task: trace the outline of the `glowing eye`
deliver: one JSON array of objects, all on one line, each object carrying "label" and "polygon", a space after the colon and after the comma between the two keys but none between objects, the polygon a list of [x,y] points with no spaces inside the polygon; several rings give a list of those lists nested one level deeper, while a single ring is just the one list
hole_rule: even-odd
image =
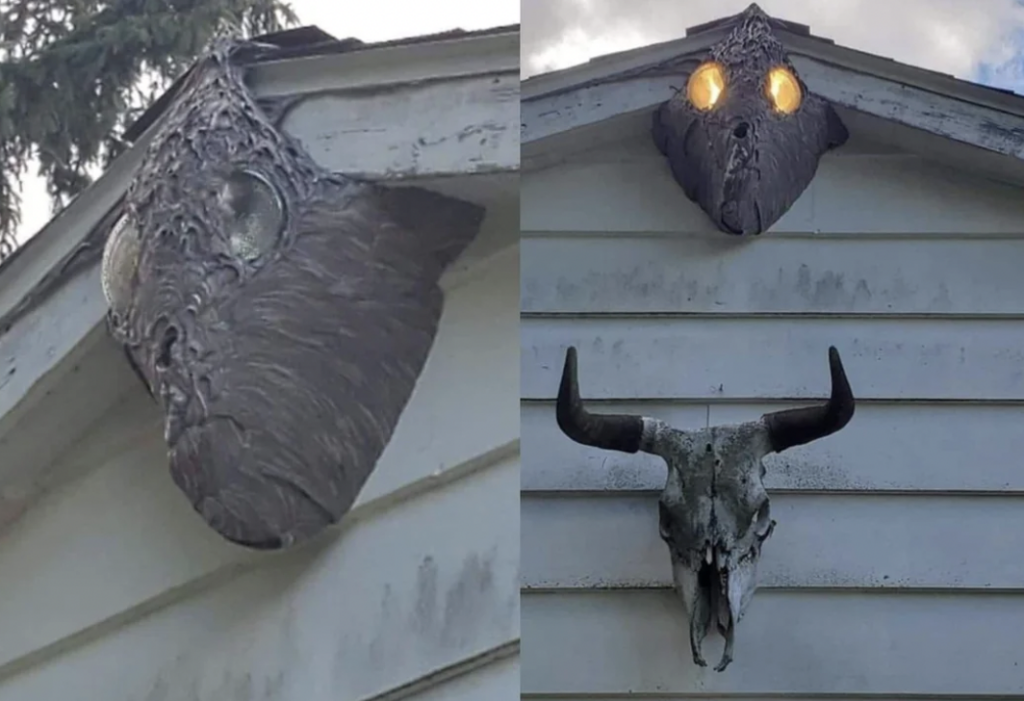
[{"label": "glowing eye", "polygon": [[265,176],[249,171],[240,171],[229,178],[221,190],[221,202],[228,214],[229,238],[231,248],[234,253],[245,260],[252,261],[269,252],[274,246],[284,226],[285,217],[283,200],[277,189]]},{"label": "glowing eye", "polygon": [[768,98],[776,110],[784,114],[791,114],[799,108],[802,101],[802,92],[798,81],[793,73],[784,67],[777,67],[770,70],[766,85],[766,92]]},{"label": "glowing eye", "polygon": [[127,215],[121,215],[112,228],[104,248],[101,266],[101,282],[104,295],[110,308],[117,314],[123,314],[129,303],[131,280],[138,264],[140,248],[139,238],[134,227],[130,225]]},{"label": "glowing eye", "polygon": [[715,106],[725,89],[725,77],[723,69],[719,64],[711,62],[703,64],[692,73],[687,84],[687,96],[691,104],[699,110],[708,110]]}]

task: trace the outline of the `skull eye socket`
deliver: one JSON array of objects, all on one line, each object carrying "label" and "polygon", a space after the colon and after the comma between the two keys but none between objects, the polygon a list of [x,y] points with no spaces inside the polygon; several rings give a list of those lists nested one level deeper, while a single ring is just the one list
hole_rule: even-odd
[{"label": "skull eye socket", "polygon": [[251,263],[273,250],[284,228],[285,222],[284,200],[280,192],[267,177],[252,171],[238,171],[226,180],[220,192],[219,200],[227,215],[227,234],[231,253]]},{"label": "skull eye socket", "polygon": [[787,68],[780,66],[770,70],[766,82],[766,95],[775,110],[783,114],[791,114],[799,108],[802,102],[802,90],[796,76]]},{"label": "skull eye socket", "polygon": [[724,92],[726,85],[724,69],[718,64],[711,61],[698,67],[691,75],[687,84],[687,97],[689,101],[696,109],[704,111],[712,109],[718,102]]},{"label": "skull eye socket", "polygon": [[129,222],[127,214],[122,214],[117,220],[112,228],[105,245],[101,265],[101,282],[104,296],[111,310],[119,316],[124,316],[130,301],[130,283],[138,265],[140,250],[140,243],[137,229]]}]

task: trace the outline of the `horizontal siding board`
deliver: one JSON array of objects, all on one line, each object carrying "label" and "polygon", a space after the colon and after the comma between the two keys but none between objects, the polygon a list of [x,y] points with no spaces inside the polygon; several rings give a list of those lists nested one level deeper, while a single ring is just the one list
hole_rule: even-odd
[{"label": "horizontal siding board", "polygon": [[520,541],[519,500],[516,490],[520,477],[520,461],[517,455],[383,513],[368,522],[376,530],[353,543],[342,542],[333,557],[319,562],[307,585],[296,593],[296,605],[303,607],[302,626],[310,655],[326,642],[332,650],[331,678],[328,686],[338,698],[364,698],[442,670],[520,638]]},{"label": "horizontal siding board", "polygon": [[53,644],[162,593],[241,560],[245,551],[226,542],[203,523],[171,480],[159,426],[153,426],[127,445],[119,446],[119,414],[157,414],[151,402],[142,400],[122,405],[76,449],[91,455],[102,454],[103,444],[115,446],[92,470],[48,495],[0,540],[0,568],[15,574],[7,579],[5,596],[0,597],[0,619],[8,622],[0,641],[0,666],[9,664],[39,649]]},{"label": "horizontal siding board", "polygon": [[[847,233],[951,233],[1024,234],[1024,204],[1017,187],[961,175],[952,169],[912,156],[825,156],[814,179],[790,210],[766,232]],[[568,164],[525,174],[521,181],[522,229],[526,231],[692,232],[723,236],[697,206],[689,201],[672,178],[666,161],[658,155],[652,144],[635,156],[624,158],[611,152],[603,163],[599,152],[589,162]]]},{"label": "horizontal siding board", "polygon": [[[74,647],[0,680],[0,697],[7,701],[74,698],[78,701],[135,701],[186,698],[202,701],[230,699],[321,699],[329,689],[331,698],[364,699],[420,680],[519,639],[518,457],[500,462],[354,524],[341,540],[265,557],[263,566]],[[104,586],[116,586],[117,577],[107,571]]]},{"label": "horizontal siding board", "polygon": [[[761,586],[769,588],[909,588],[1018,590],[1024,595],[1024,560],[1006,554],[1024,552],[1024,497],[784,494],[772,497],[771,512],[778,524],[763,551],[759,572]],[[526,588],[670,588],[672,581],[668,550],[659,535],[657,497],[622,494],[597,497],[523,497],[521,504],[522,582]]]},{"label": "horizontal siding board", "polygon": [[791,399],[828,397],[829,388],[827,348],[834,344],[840,350],[855,395],[862,398],[940,400],[1024,400],[1024,323],[1000,319],[961,321],[877,319],[720,319],[627,318],[525,319],[521,322],[521,394],[526,399],[551,399],[556,395],[567,345],[579,347],[580,384],[583,397],[625,399],[644,398]]},{"label": "horizontal siding board", "polygon": [[[1020,456],[1024,455],[1024,405],[880,403],[861,402],[850,425],[835,435],[764,458],[767,469],[765,483],[771,490],[872,491],[1024,492],[1024,476]],[[619,453],[580,445],[567,438],[556,425],[553,403],[524,403],[521,412],[522,451],[524,456],[522,487],[524,491],[662,490],[667,475],[664,461],[652,455]],[[801,405],[793,403],[759,404],[635,403],[594,404],[594,411],[650,415],[685,429],[755,419],[767,412]]]},{"label": "horizontal siding board", "polygon": [[[1024,596],[1008,594],[917,594],[806,592],[767,590],[758,593],[737,631],[734,662],[724,674],[694,666],[690,659],[687,618],[681,604],[671,591],[609,591],[604,592],[523,594],[522,690],[527,694],[616,695],[731,694],[880,695],[917,694],[931,698],[947,695],[1024,694],[1024,625]],[[722,647],[718,635],[709,638],[704,654],[715,665]]]},{"label": "horizontal siding board", "polygon": [[522,240],[521,309],[527,313],[671,313],[730,314],[786,313],[1014,315],[1024,314],[1024,239],[910,239],[764,238],[741,240],[731,237],[578,236],[564,235]]},{"label": "horizontal siding board", "polygon": [[520,667],[518,654],[503,658],[454,678],[448,679],[425,691],[406,697],[409,701],[480,701],[484,699],[491,701],[514,701],[519,698],[520,682]]},{"label": "horizontal siding board", "polygon": [[[0,570],[22,574],[8,578],[0,602],[0,619],[7,622],[7,634],[0,636],[0,667],[194,581],[258,555],[228,543],[203,523],[171,480],[159,415],[150,398],[138,386],[132,396],[110,413],[51,470],[58,475],[81,471],[78,480],[61,485],[32,509],[0,541]],[[438,336],[415,390],[384,453],[356,501],[356,510],[443,478],[483,455],[519,439],[517,348],[518,251],[513,247],[449,290]],[[477,411],[473,432],[466,432],[465,406]],[[128,438],[124,435],[132,426],[139,433]],[[92,463],[80,465],[83,455]]]}]

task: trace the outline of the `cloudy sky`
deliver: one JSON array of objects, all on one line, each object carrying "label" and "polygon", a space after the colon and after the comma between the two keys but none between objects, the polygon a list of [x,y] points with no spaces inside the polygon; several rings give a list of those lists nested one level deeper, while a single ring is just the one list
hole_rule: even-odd
[{"label": "cloudy sky", "polygon": [[[759,5],[770,15],[810,25],[813,34],[833,39],[836,43],[961,77],[1024,90],[1024,65],[1021,61],[1024,44],[1024,3],[1019,0],[759,0]],[[522,0],[523,75],[530,75],[584,62],[590,57],[682,37],[686,27],[742,11],[751,0]]]},{"label": "cloudy sky", "polygon": [[[369,3],[332,2],[328,0],[289,0],[302,24],[314,24],[337,37],[356,37],[365,41],[379,41],[431,33],[457,28],[471,30],[518,23],[520,19],[520,0],[380,0],[374,0]],[[17,239],[22,242],[33,235],[53,217],[44,184],[40,179],[30,175],[24,179],[22,220]]]}]

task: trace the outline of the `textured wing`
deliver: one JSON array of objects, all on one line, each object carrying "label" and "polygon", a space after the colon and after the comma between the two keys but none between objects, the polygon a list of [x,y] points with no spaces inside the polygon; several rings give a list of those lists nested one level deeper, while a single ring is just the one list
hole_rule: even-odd
[{"label": "textured wing", "polygon": [[463,249],[475,233],[481,216],[477,207],[421,191],[385,191],[325,181],[298,214],[293,247],[246,284],[228,303],[200,323],[212,327],[218,320],[231,324],[231,333],[210,337],[209,351],[221,359],[209,375],[208,421],[185,431],[171,454],[172,475],[206,521],[227,539],[256,548],[281,548],[312,536],[342,518],[354,502],[386,446],[417,381],[434,340],[443,302],[438,282],[443,266],[430,249]]},{"label": "textured wing", "polygon": [[754,197],[760,209],[766,228],[783,216],[801,195],[813,179],[822,155],[847,142],[848,132],[831,105],[817,95],[806,93],[800,110],[792,115],[767,119],[763,125],[765,133],[758,141],[758,187]]},{"label": "textured wing", "polygon": [[652,136],[657,147],[666,158],[673,176],[688,198],[698,204],[720,228],[731,233],[760,233],[777,221],[792,205],[813,179],[821,156],[827,151],[845,143],[849,134],[832,107],[817,95],[807,94],[801,109],[793,115],[775,115],[765,109],[749,110],[739,117],[726,111],[703,114],[696,113],[681,96],[660,105],[653,115]]},{"label": "textured wing", "polygon": [[[711,182],[702,175],[700,165],[711,160],[710,143],[706,138],[701,139],[702,132],[694,114],[682,100],[674,99],[663,103],[653,114],[652,134],[657,148],[667,159],[672,175],[689,199],[698,203],[708,196],[699,191],[702,181],[708,188]],[[687,143],[690,133],[697,131],[697,137],[690,147]],[[692,154],[687,152],[693,150]]]}]

